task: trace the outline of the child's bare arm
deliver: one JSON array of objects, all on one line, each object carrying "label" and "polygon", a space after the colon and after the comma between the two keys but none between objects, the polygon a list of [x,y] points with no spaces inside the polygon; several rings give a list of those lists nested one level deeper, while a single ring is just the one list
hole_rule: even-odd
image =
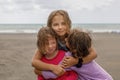
[{"label": "child's bare arm", "polygon": [[83,64],[89,63],[90,62],[96,58],[97,56],[97,54],[94,48],[95,47],[91,47],[89,50],[90,54],[87,56],[83,58]]},{"label": "child's bare arm", "polygon": [[[70,67],[77,64],[78,63],[78,59],[70,56],[66,57],[63,61],[63,67],[66,68]],[[95,49],[92,47],[90,49],[90,54],[87,56],[83,58],[83,60],[82,64],[85,64],[90,62],[96,58],[97,56]]]},{"label": "child's bare arm", "polygon": [[77,64],[78,63],[78,59],[71,56],[66,56],[63,61],[62,64],[63,69],[64,68],[68,68],[72,66]]},{"label": "child's bare arm", "polygon": [[36,50],[34,55],[32,59],[32,66],[39,70],[50,70],[51,68],[51,64],[44,63],[44,62],[40,60],[42,56],[38,50]]},{"label": "child's bare arm", "polygon": [[41,71],[35,68],[34,69],[34,73],[37,75],[41,75],[42,74]]},{"label": "child's bare arm", "polygon": [[56,65],[46,63],[40,60],[42,56],[37,49],[35,52],[35,54],[32,59],[32,66],[36,69],[40,71],[46,70],[50,70],[51,71],[57,75],[61,75],[61,72],[64,70],[62,68],[58,68],[60,69],[56,68]]}]

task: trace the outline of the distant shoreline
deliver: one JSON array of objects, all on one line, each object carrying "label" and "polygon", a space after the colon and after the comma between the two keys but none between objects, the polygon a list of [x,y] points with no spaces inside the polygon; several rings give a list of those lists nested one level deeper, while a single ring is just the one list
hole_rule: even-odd
[{"label": "distant shoreline", "polygon": [[[32,30],[29,29],[27,30],[0,30],[0,34],[35,34],[39,31],[38,30],[34,30],[30,29]],[[120,30],[96,30],[90,31],[92,30],[85,30],[91,33],[115,33],[118,34],[116,33],[120,34]]]},{"label": "distant shoreline", "polygon": [[[44,24],[0,24],[0,33],[37,33],[40,28],[46,25]],[[80,28],[88,31],[92,33],[120,33],[120,24],[86,24],[74,23],[76,24],[72,24],[72,28]]]}]

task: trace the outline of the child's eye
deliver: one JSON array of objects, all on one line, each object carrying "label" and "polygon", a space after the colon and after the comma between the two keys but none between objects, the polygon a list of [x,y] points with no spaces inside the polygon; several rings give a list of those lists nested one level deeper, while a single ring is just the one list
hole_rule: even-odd
[{"label": "child's eye", "polygon": [[63,21],[62,25],[66,25],[65,21],[64,23]]},{"label": "child's eye", "polygon": [[52,42],[52,44],[55,44],[57,42]]},{"label": "child's eye", "polygon": [[59,24],[56,23],[54,24],[53,25],[53,26],[57,26]]}]

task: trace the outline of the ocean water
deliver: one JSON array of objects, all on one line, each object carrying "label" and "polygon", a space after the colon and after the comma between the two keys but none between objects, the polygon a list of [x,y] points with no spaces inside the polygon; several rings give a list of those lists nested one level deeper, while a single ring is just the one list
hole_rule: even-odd
[{"label": "ocean water", "polygon": [[[45,24],[0,24],[0,33],[37,33],[39,29],[43,26],[45,26]],[[105,33],[103,32],[112,33],[120,33],[120,24],[72,24],[72,28],[81,28],[85,30],[87,30],[94,33]]]}]

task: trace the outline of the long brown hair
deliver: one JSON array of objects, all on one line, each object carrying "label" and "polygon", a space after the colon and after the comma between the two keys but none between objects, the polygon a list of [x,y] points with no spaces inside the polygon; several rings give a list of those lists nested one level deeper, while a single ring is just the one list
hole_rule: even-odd
[{"label": "long brown hair", "polygon": [[71,27],[71,21],[67,12],[68,11],[62,10],[56,10],[52,12],[51,13],[48,18],[47,25],[47,26],[51,27],[52,25],[52,21],[54,17],[54,16],[58,15],[62,15],[66,23],[69,27],[70,29]]},{"label": "long brown hair", "polygon": [[82,31],[78,29],[75,29],[71,30],[69,35],[67,39],[70,49],[70,50],[73,54],[73,56],[82,57],[84,57],[88,55],[89,53],[89,49],[91,46],[91,40],[92,42],[91,38],[88,33]]},{"label": "long brown hair", "polygon": [[47,42],[48,44],[48,38],[55,38],[56,39],[55,33],[54,32],[51,28],[47,27],[43,27],[39,29],[41,30],[38,31],[37,38],[37,45],[38,49],[40,52],[40,53],[44,54],[45,52],[45,46]]}]

